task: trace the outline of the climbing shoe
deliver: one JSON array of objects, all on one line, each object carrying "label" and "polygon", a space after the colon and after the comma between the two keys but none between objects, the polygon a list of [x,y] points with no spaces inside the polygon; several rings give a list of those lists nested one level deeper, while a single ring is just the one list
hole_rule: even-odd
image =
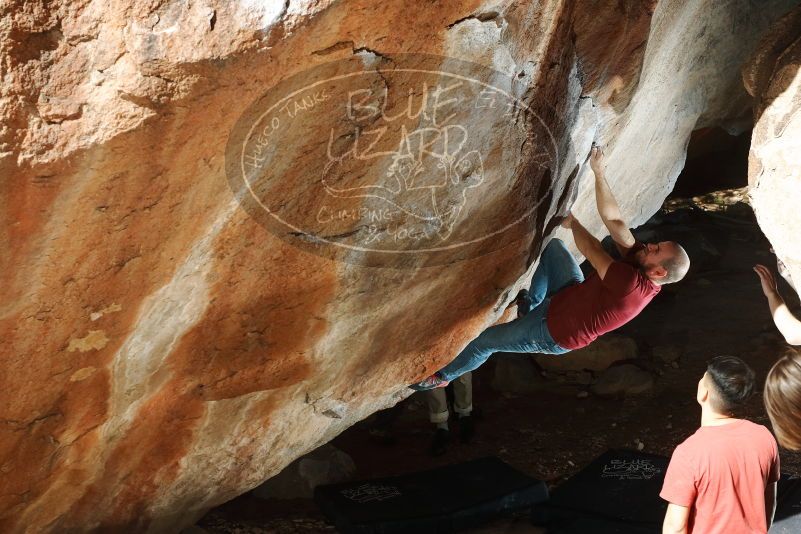
[{"label": "climbing shoe", "polygon": [[422,381],[411,385],[408,387],[416,391],[424,391],[442,387],[446,387],[449,383],[449,381],[443,380],[436,372]]}]

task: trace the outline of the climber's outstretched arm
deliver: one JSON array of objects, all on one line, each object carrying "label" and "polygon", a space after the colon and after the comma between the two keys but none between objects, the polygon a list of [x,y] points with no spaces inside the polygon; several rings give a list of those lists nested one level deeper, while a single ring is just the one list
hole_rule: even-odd
[{"label": "climber's outstretched arm", "polygon": [[629,229],[628,224],[623,218],[617,202],[606,180],[604,168],[605,164],[602,150],[595,146],[591,149],[590,160],[590,165],[595,177],[595,193],[597,209],[604,224],[607,228],[621,255],[625,256],[635,243],[635,238]]},{"label": "climber's outstretched arm", "polygon": [[605,277],[607,270],[614,260],[603,248],[599,240],[592,236],[570,212],[562,223],[563,227],[571,229],[576,246],[582,254],[590,263],[596,271],[601,279]]},{"label": "climber's outstretched arm", "polygon": [[801,322],[790,311],[787,307],[783,299],[778,291],[776,281],[771,271],[763,265],[758,264],[754,268],[760,279],[763,292],[767,298],[773,320],[777,328],[784,337],[787,343],[791,345],[801,345]]}]

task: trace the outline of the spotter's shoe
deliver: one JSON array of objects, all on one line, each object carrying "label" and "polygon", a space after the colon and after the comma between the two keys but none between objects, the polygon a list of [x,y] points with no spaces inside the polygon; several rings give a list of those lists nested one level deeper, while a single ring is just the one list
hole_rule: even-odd
[{"label": "spotter's shoe", "polygon": [[475,425],[473,417],[470,415],[465,415],[458,418],[459,424],[459,429],[460,441],[463,443],[467,443],[471,442],[475,434]]},{"label": "spotter's shoe", "polygon": [[440,456],[446,453],[450,442],[450,431],[442,428],[437,428],[431,442],[429,450],[430,454],[435,457]]}]

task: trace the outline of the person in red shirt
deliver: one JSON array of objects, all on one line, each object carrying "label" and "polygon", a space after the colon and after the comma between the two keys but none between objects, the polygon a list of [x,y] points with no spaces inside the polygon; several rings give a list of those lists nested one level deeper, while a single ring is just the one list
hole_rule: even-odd
[{"label": "person in red shirt", "polygon": [[777,482],[780,476],[778,449],[776,441],[768,429],[736,416],[743,404],[752,394],[755,381],[753,370],[738,357],[720,356],[710,361],[697,389],[697,400],[702,409],[701,427],[675,449],[668,467],[660,496],[669,503],[663,526],[663,534],[699,533],[704,534],[766,534],[772,523],[775,511]]},{"label": "person in red shirt", "polygon": [[422,381],[409,386],[412,390],[421,391],[444,386],[457,377],[480,366],[495,352],[562,354],[587,345],[601,335],[617,328],[635,317],[658,293],[661,285],[682,280],[689,267],[689,258],[681,246],[671,241],[649,244],[637,243],[622,215],[604,175],[603,153],[595,146],[590,154],[590,164],[595,176],[595,195],[598,212],[623,258],[616,261],[603,248],[599,240],[594,237],[569,213],[561,225],[571,230],[577,248],[596,270],[585,280],[576,261],[560,239],[552,239],[543,251],[528,291],[522,291],[518,298],[519,317],[511,322],[490,327],[467,345],[451,363]]}]

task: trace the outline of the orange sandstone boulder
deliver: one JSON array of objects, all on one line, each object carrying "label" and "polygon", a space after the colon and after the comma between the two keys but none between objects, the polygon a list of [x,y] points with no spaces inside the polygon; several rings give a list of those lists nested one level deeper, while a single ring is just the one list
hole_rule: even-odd
[{"label": "orange sandstone boulder", "polygon": [[348,0],[137,2],[11,0],[0,8],[0,191],[0,532],[128,531],[174,532],[211,508],[257,485],[352,424],[410,393],[404,386],[445,364],[500,314],[533,269],[541,243],[551,234],[573,191],[579,195],[573,212],[600,234],[584,160],[594,139],[607,146],[610,181],[632,223],[641,223],[657,209],[679,174],[691,130],[740,118],[750,105],[737,73],[761,34],[795,2],[668,0],[610,2],[478,0],[427,2]]}]

